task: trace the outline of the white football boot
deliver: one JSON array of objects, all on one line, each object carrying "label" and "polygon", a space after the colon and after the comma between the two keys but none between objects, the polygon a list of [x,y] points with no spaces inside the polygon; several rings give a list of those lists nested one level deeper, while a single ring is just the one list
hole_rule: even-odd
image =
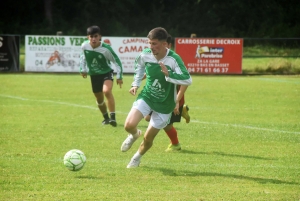
[{"label": "white football boot", "polygon": [[124,152],[128,151],[136,140],[140,137],[142,133],[141,130],[138,130],[137,134],[134,135],[130,134],[128,136],[122,144],[121,147],[121,151]]}]

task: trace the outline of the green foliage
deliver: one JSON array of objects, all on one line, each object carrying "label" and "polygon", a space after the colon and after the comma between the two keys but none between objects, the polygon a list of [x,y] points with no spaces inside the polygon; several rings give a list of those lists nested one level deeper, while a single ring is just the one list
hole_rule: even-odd
[{"label": "green foliage", "polygon": [[256,46],[244,47],[243,50],[243,65],[242,63],[243,74],[287,74],[291,75],[300,73],[300,60],[299,62],[300,53],[298,48],[280,47],[272,46],[254,45]]},{"label": "green foliage", "polygon": [[[103,30],[103,35],[124,36],[143,36],[153,28],[159,26],[164,27],[169,31],[174,30],[171,34],[181,37],[189,37],[191,33],[195,33],[200,37],[251,37],[268,38],[281,37],[290,38],[299,36],[300,25],[299,24],[300,18],[298,13],[300,9],[300,0],[278,0],[248,1],[232,0],[228,1],[216,0],[213,1],[209,0],[154,0],[150,1],[134,0],[114,0],[113,3],[107,0],[77,1],[31,0],[29,4],[23,4],[23,1],[16,0],[14,5],[7,3],[0,13],[0,34],[29,34],[40,35],[45,34],[49,35],[56,34],[57,31],[61,31],[66,35],[71,35],[75,33],[79,35],[84,34],[87,27],[96,24],[100,26]],[[11,17],[11,13],[14,13],[14,18]]]},{"label": "green foliage", "polygon": [[[101,126],[102,118],[91,92],[90,81],[73,74],[43,74],[25,73],[23,74],[0,74],[0,109],[1,113],[0,130],[0,200],[162,200],[291,200],[298,200],[300,196],[299,160],[300,124],[299,96],[300,84],[299,76],[193,76],[193,83],[186,92],[186,102],[190,108],[191,123],[187,124],[183,122],[175,124],[183,150],[177,153],[165,153],[169,140],[163,130],[158,134],[151,149],[143,157],[140,167],[136,169],[126,169],[126,165],[137,149],[142,139],[138,140],[127,153],[120,152],[120,147],[127,134],[122,126],[135,98],[128,93],[133,76],[125,75],[122,90],[115,84],[113,91],[115,98],[118,127]],[[85,166],[80,172],[71,172],[63,165],[63,157],[66,152],[74,148],[82,150],[88,158]],[[147,127],[147,122],[142,121],[139,127],[144,131]]]}]

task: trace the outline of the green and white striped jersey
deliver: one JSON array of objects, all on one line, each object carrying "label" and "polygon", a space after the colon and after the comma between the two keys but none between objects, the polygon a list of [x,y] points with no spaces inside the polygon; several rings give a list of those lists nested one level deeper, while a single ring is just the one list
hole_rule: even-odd
[{"label": "green and white striped jersey", "polygon": [[82,52],[80,56],[80,72],[84,72],[89,74],[90,75],[95,75],[104,74],[110,72],[112,69],[113,71],[112,62],[115,66],[117,75],[116,76],[117,79],[122,79],[123,70],[122,65],[120,60],[116,54],[111,47],[111,46],[105,43],[101,42],[99,47],[93,49],[89,42],[89,40],[85,41],[84,41],[81,47],[82,48]]},{"label": "green and white striped jersey", "polygon": [[[135,60],[135,70],[134,81],[131,86],[140,86],[144,73],[146,73],[146,84],[136,99],[143,99],[154,111],[165,114],[171,113],[174,110],[177,93],[176,86],[179,85],[191,85],[192,79],[183,62],[180,56],[173,51],[169,49],[167,51],[167,55],[162,59],[158,61],[154,56],[150,48],[145,48]],[[168,69],[169,77],[167,77],[161,72],[161,68],[158,62],[162,62]]]}]

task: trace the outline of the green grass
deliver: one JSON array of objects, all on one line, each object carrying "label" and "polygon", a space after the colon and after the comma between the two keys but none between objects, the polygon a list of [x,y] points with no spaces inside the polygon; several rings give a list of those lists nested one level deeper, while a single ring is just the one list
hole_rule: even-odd
[{"label": "green grass", "polygon": [[[0,173],[0,200],[163,200],[300,200],[300,194],[300,80],[300,76],[193,76],[193,85],[188,88],[185,99],[190,108],[191,123],[187,124],[183,121],[176,124],[183,151],[176,153],[168,153],[164,152],[170,142],[162,130],[155,140],[154,145],[142,159],[140,167],[136,169],[127,169],[126,166],[142,139],[138,140],[128,152],[122,153],[119,148],[127,135],[124,131],[123,124],[135,98],[128,93],[132,78],[131,74],[124,77],[124,85],[121,90],[116,84],[113,89],[116,101],[118,128],[101,125],[102,118],[96,106],[89,80],[73,74],[31,74],[0,74]],[[86,166],[79,172],[68,171],[63,164],[63,155],[72,148],[81,149],[87,156]],[[140,127],[144,132],[148,123],[142,121]]]},{"label": "green grass", "polygon": [[300,73],[300,60],[297,58],[285,58],[279,57],[267,58],[263,58],[259,57],[257,58],[243,58],[242,64],[242,68],[243,74],[252,74],[273,75],[271,74],[283,75],[287,74],[288,75],[299,75]]}]

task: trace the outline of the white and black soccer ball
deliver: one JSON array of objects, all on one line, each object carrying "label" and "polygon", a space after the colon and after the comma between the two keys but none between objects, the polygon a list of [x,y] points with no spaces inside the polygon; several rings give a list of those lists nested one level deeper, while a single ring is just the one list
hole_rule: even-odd
[{"label": "white and black soccer ball", "polygon": [[67,168],[68,170],[73,171],[77,171],[81,170],[84,166],[86,162],[86,157],[84,153],[80,150],[76,149],[72,149],[65,154],[64,159],[64,164]]}]

